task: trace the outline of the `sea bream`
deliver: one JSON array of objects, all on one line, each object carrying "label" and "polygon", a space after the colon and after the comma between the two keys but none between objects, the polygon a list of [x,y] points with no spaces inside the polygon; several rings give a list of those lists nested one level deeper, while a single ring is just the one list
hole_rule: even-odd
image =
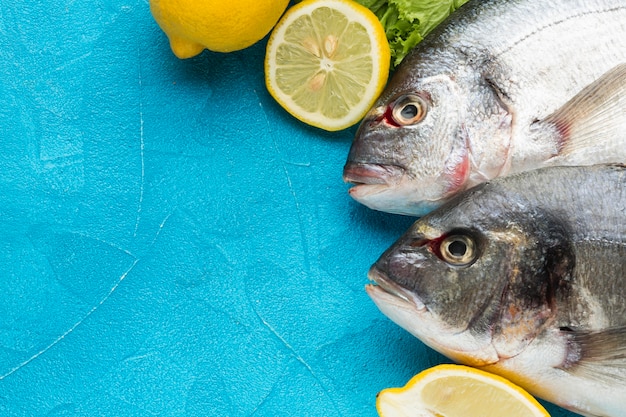
[{"label": "sea bream", "polygon": [[495,177],[546,166],[565,165],[586,165],[609,162],[626,162],[626,0],[470,0],[418,44],[398,67],[380,98],[361,123],[352,144],[343,173],[344,180],[355,185],[348,191],[353,198],[371,208],[389,212],[421,216],[458,192]]},{"label": "sea bream", "polygon": [[626,417],[626,167],[622,165],[598,165],[582,167],[550,167],[498,178],[458,194],[442,206],[416,221],[406,233],[376,261],[370,270],[367,292],[382,312],[392,320],[431,347],[455,361],[503,375],[535,395],[586,416]]}]

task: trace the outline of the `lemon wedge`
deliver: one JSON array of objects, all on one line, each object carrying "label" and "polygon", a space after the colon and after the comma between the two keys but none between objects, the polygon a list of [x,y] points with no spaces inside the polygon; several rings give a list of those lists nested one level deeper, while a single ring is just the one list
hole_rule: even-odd
[{"label": "lemon wedge", "polygon": [[380,417],[543,417],[549,417],[548,412],[527,392],[504,378],[470,367],[459,365],[439,365],[421,372],[410,380],[404,387],[387,389],[380,392],[377,397],[377,409]]},{"label": "lemon wedge", "polygon": [[332,131],[343,129],[355,124],[364,116],[384,88],[389,74],[390,50],[382,24],[370,10],[351,0],[305,0],[287,10],[272,31],[267,45],[265,63],[265,78],[267,89],[277,102],[297,119],[322,129]]}]

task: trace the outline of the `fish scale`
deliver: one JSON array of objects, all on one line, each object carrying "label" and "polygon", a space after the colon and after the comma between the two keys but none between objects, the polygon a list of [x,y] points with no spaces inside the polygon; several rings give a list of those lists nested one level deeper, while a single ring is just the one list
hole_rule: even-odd
[{"label": "fish scale", "polygon": [[[354,185],[349,191],[353,198],[373,209],[403,214],[422,216],[460,191],[498,176],[554,165],[585,165],[626,161],[626,1],[514,0],[472,0],[463,6],[415,47],[399,66],[382,94],[357,131],[344,168],[344,180]],[[424,116],[418,120],[405,120],[393,110],[405,104],[405,97],[418,97],[412,103],[423,110]]]}]

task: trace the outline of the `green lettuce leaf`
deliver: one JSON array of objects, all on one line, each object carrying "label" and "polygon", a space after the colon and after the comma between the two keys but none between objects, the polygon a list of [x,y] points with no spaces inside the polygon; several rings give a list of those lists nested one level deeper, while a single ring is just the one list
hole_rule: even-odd
[{"label": "green lettuce leaf", "polygon": [[392,69],[396,67],[413,47],[419,43],[422,39],[455,10],[469,0],[354,0],[374,12],[384,27],[391,50],[391,65]]}]

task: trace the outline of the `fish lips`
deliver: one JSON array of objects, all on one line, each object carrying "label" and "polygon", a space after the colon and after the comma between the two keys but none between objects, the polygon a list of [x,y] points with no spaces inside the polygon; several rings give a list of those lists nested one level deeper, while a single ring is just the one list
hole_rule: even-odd
[{"label": "fish lips", "polygon": [[386,212],[420,217],[431,211],[440,204],[439,198],[431,201],[425,198],[420,199],[420,191],[406,174],[406,169],[397,165],[352,162],[348,162],[344,168],[344,180],[353,185],[348,191],[349,195],[358,202],[372,209]]},{"label": "fish lips", "polygon": [[343,177],[344,181],[353,185],[349,191],[350,195],[357,199],[360,197],[381,192],[387,189],[395,187],[401,180],[405,173],[405,168],[396,165],[369,163],[351,162],[347,162],[343,170]]},{"label": "fish lips", "polygon": [[381,303],[387,303],[402,308],[416,311],[419,313],[427,312],[427,308],[423,301],[416,295],[412,292],[404,288],[393,281],[382,271],[373,265],[368,272],[368,277],[372,283],[366,286],[366,292],[380,308]]}]

